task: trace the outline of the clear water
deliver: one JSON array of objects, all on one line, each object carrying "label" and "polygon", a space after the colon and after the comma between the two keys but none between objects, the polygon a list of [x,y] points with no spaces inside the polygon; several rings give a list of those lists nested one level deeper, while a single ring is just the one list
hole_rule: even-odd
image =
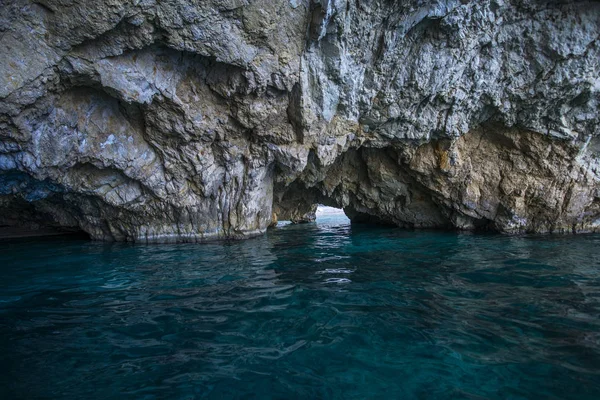
[{"label": "clear water", "polygon": [[242,242],[200,245],[149,245],[107,244],[58,238],[0,241],[0,398],[156,399],[222,398],[335,399],[395,398],[452,399],[600,399],[600,237],[596,235],[566,236],[509,236],[426,232],[408,232],[396,229],[352,226],[331,216],[320,223],[276,228],[264,237]]}]

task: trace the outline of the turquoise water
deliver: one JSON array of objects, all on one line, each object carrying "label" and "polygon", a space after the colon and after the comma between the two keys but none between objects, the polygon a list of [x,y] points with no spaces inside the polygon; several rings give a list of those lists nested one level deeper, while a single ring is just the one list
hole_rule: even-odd
[{"label": "turquoise water", "polygon": [[464,399],[600,399],[600,236],[510,236],[430,232],[406,232],[398,229],[350,226],[346,221],[330,217],[319,223],[275,228],[264,237],[241,242],[199,245],[149,245],[109,244],[61,238],[0,241],[0,398],[157,399],[225,398]]}]

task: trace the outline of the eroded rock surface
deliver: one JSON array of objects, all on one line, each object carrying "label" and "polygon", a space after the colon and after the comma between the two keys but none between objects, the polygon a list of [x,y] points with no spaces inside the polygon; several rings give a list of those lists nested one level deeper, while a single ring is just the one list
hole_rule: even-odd
[{"label": "eroded rock surface", "polygon": [[104,0],[100,1],[16,0],[0,4],[0,182],[0,225],[86,230],[94,239],[142,241],[199,241],[215,238],[243,238],[264,232],[274,219],[312,220],[317,202],[344,208],[352,220],[395,224],[406,227],[488,229],[509,232],[579,232],[600,230],[600,124],[598,110],[600,95],[600,3],[593,1],[488,0],[389,1],[227,0]]}]

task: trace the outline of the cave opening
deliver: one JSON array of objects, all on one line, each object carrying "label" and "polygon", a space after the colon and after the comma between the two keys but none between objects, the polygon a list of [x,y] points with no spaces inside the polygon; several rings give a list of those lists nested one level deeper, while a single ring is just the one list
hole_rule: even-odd
[{"label": "cave opening", "polygon": [[22,226],[18,225],[0,225],[0,241],[19,239],[38,238],[59,237],[77,240],[91,240],[90,234],[78,228],[64,228],[52,226],[41,226],[31,227],[26,225]]},{"label": "cave opening", "polygon": [[328,224],[345,225],[350,223],[350,220],[342,208],[338,208],[319,204],[317,207],[315,222],[319,224]]},{"label": "cave opening", "polygon": [[303,215],[304,219],[290,220],[278,220],[276,226],[280,227],[292,224],[300,224],[313,222],[318,224],[335,225],[345,225],[350,224],[350,220],[342,208],[333,207],[322,204],[317,204],[313,206],[313,211],[310,212]]}]

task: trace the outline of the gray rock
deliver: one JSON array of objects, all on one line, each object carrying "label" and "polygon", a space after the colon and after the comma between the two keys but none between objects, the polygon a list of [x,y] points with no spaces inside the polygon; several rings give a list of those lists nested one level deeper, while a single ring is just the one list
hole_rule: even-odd
[{"label": "gray rock", "polygon": [[312,221],[317,202],[343,208],[354,222],[365,221],[420,228],[489,229],[507,232],[579,232],[600,230],[600,124],[598,116],[600,93],[600,3],[591,1],[487,0],[388,1],[294,0],[167,0],[38,1],[20,0],[0,4],[0,147],[0,225],[86,230],[94,239],[141,241],[201,241],[217,238],[243,238],[262,233],[275,220]]}]

